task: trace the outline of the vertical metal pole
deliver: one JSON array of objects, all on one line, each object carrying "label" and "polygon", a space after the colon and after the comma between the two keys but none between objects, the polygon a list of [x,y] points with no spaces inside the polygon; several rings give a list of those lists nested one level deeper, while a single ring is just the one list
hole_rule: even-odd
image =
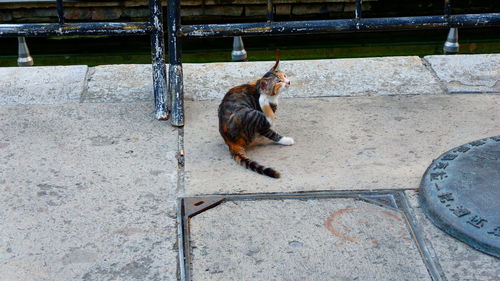
[{"label": "vertical metal pole", "polygon": [[444,0],[444,13],[445,17],[448,17],[451,13],[451,1],[453,0]]},{"label": "vertical metal pole", "polygon": [[168,93],[172,106],[172,115],[171,124],[174,126],[184,126],[184,108],[183,85],[182,54],[180,37],[176,37],[180,30],[180,0],[168,0],[168,41],[169,63],[169,72]]},{"label": "vertical metal pole", "polygon": [[56,2],[56,6],[58,17],[58,22],[60,25],[64,24],[64,13],[63,0],[57,0]]},{"label": "vertical metal pole", "polygon": [[[445,54],[454,54],[458,53],[459,49],[458,38],[458,29],[456,28],[450,28],[447,38],[447,39],[443,47],[443,50]],[[452,0],[444,0],[444,14],[445,18],[447,18],[451,15],[451,10]]]},{"label": "vertical metal pole", "polygon": [[17,59],[18,66],[33,66],[34,62],[31,56],[30,55],[29,50],[24,37],[18,37],[18,61]]},{"label": "vertical metal pole", "polygon": [[362,0],[356,0],[355,14],[355,18],[358,19],[360,19],[362,16]]},{"label": "vertical metal pole", "polygon": [[444,45],[443,50],[445,54],[455,54],[459,52],[458,33],[458,28],[450,28],[447,38],[447,39]]},{"label": "vertical metal pole", "polygon": [[163,24],[162,13],[161,0],[149,0],[150,12],[150,20],[153,27],[151,34],[152,64],[153,84],[155,107],[155,115],[158,120],[169,120],[169,112],[170,106],[165,104],[166,80],[165,58],[164,57],[165,52],[164,41]]},{"label": "vertical metal pole", "polygon": [[244,50],[244,45],[241,36],[234,36],[233,39],[233,50],[231,53],[232,61],[246,61],[247,57],[247,53],[245,49]]},{"label": "vertical metal pole", "polygon": [[273,9],[273,5],[272,0],[267,0],[267,21],[269,22],[273,21],[273,15],[274,17]]}]

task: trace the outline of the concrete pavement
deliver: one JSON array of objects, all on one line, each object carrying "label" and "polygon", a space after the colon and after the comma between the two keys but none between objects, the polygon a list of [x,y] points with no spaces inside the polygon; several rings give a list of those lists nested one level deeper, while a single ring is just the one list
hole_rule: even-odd
[{"label": "concrete pavement", "polygon": [[[420,178],[432,160],[448,149],[473,140],[500,134],[499,55],[460,56],[403,57],[282,62],[282,70],[289,74],[292,86],[279,105],[277,131],[295,138],[296,144],[289,147],[270,145],[253,147],[249,156],[282,172],[283,179],[269,179],[246,170],[234,163],[217,132],[216,108],[225,91],[232,86],[256,79],[272,66],[272,62],[185,65],[186,125],[182,130],[154,120],[150,65],[130,65],[15,68],[0,68],[0,255],[0,280],[177,280],[176,197],[202,194],[313,191],[404,190],[422,235],[443,280],[498,280],[500,261],[477,251],[449,237],[430,224],[420,211],[413,190],[418,188]],[[194,280],[335,280],[430,280],[429,267],[406,221],[409,213],[345,198],[318,200],[286,200],[227,202],[191,219],[192,269]]]}]

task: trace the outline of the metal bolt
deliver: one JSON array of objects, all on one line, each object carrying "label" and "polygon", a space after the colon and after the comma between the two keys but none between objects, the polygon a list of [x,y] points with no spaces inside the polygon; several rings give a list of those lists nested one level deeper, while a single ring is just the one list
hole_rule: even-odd
[{"label": "metal bolt", "polygon": [[459,52],[458,33],[458,29],[456,28],[450,28],[447,39],[444,45],[443,50],[445,54],[455,54]]},{"label": "metal bolt", "polygon": [[235,36],[233,39],[233,50],[231,53],[232,61],[246,61],[247,59],[247,53],[244,48],[243,42],[241,36]]},{"label": "metal bolt", "polygon": [[34,61],[30,55],[28,47],[26,41],[24,37],[18,37],[18,61],[17,59],[18,66],[32,66],[34,65]]}]

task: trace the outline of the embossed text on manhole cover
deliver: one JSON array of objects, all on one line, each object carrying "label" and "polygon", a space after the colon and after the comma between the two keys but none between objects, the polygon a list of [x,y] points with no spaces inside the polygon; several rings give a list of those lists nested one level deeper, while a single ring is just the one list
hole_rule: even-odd
[{"label": "embossed text on manhole cover", "polygon": [[443,154],[432,163],[425,173],[421,183],[420,196],[421,205],[429,218],[441,229],[475,248],[500,258],[500,136],[474,141],[455,148]]}]

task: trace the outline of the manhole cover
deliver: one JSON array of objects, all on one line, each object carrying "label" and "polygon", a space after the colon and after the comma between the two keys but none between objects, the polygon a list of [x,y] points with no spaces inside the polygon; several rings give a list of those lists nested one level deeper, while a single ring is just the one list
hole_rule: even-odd
[{"label": "manhole cover", "polygon": [[478,140],[455,148],[445,153],[435,160],[425,173],[421,183],[420,194],[421,205],[432,222],[444,231],[477,249],[494,256],[500,257],[500,136]]}]

